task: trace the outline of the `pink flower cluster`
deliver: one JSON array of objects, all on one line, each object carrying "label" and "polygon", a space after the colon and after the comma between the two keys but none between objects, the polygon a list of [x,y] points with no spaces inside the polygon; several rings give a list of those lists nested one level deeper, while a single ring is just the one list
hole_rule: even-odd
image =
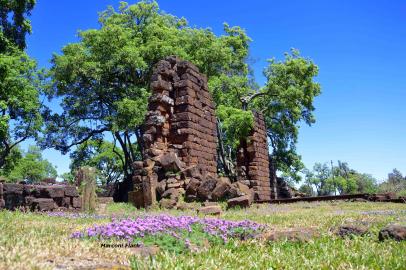
[{"label": "pink flower cluster", "polygon": [[141,238],[147,235],[154,235],[162,233],[172,235],[176,237],[179,232],[192,232],[193,227],[201,228],[207,234],[221,237],[225,242],[230,237],[241,237],[241,233],[254,233],[263,230],[264,226],[248,220],[240,221],[232,221],[215,218],[205,218],[201,219],[197,217],[187,216],[181,216],[159,215],[157,216],[144,216],[133,219],[128,219],[116,220],[106,225],[94,226],[88,229],[84,232],[76,232],[71,235],[72,238],[84,238],[88,237],[102,239],[126,239],[130,240],[136,238]]}]

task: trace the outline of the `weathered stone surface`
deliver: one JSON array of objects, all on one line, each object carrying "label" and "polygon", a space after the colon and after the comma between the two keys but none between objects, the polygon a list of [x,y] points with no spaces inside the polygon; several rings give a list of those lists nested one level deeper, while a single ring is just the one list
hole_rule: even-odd
[{"label": "weathered stone surface", "polygon": [[45,186],[40,188],[40,196],[44,198],[61,198],[65,196],[65,191],[63,187],[57,186]]},{"label": "weathered stone surface", "polygon": [[167,199],[166,198],[162,199],[159,203],[161,208],[170,209],[174,208],[176,206],[177,202],[175,199]]},{"label": "weathered stone surface", "polygon": [[168,198],[175,199],[177,201],[180,195],[181,194],[179,189],[174,188],[170,188],[168,189],[163,193],[162,198]]},{"label": "weathered stone surface", "polygon": [[76,186],[65,186],[65,190],[64,195],[70,197],[78,197],[79,195],[78,191]]},{"label": "weathered stone surface", "polygon": [[56,205],[53,199],[49,198],[36,198],[32,200],[31,207],[32,210],[45,211],[51,211],[55,209],[56,207]]},{"label": "weathered stone surface", "polygon": [[17,194],[22,195],[24,190],[24,185],[22,184],[16,184],[8,183],[4,183],[3,186],[3,193],[6,194]]},{"label": "weathered stone surface", "polygon": [[200,169],[198,165],[194,165],[189,167],[181,171],[181,176],[183,179],[192,178],[200,180],[203,180],[204,178],[200,171]]},{"label": "weathered stone surface", "polygon": [[79,197],[73,197],[71,200],[72,206],[75,208],[81,208],[82,205],[81,200]]},{"label": "weathered stone surface", "polygon": [[390,225],[380,230],[379,235],[379,240],[382,241],[389,239],[393,239],[397,241],[402,241],[406,240],[406,226],[398,225]]},{"label": "weathered stone surface", "polygon": [[362,236],[368,233],[368,228],[364,226],[358,225],[343,225],[338,228],[336,232],[337,235],[342,237],[361,236]]},{"label": "weathered stone surface", "polygon": [[[160,250],[160,248],[159,247],[154,245],[155,246],[147,246],[132,248],[130,249],[132,253],[136,256],[146,257],[150,256],[154,256],[157,255]],[[119,268],[114,268],[116,267],[110,268],[109,266],[109,269],[121,269]],[[128,269],[130,269],[129,267]]]},{"label": "weathered stone surface", "polygon": [[183,166],[181,162],[174,152],[170,152],[168,153],[163,155],[159,157],[158,161],[162,167],[165,171],[177,172],[181,170]]},{"label": "weathered stone surface", "polygon": [[201,183],[199,180],[195,179],[191,179],[186,187],[186,194],[189,195],[195,195],[196,197],[198,189]]},{"label": "weathered stone surface", "polygon": [[266,128],[263,115],[260,113],[253,111],[254,119],[254,126],[248,138],[241,140],[237,153],[237,166],[238,180],[245,181],[249,179],[250,183],[249,187],[253,187],[255,193],[253,197],[257,200],[269,200],[271,197],[270,174],[269,167],[269,158]]},{"label": "weathered stone surface", "polygon": [[249,207],[251,203],[251,200],[249,196],[248,195],[244,195],[244,196],[237,197],[229,200],[227,202],[227,207],[229,208],[233,208],[238,206],[242,208]]},{"label": "weathered stone surface", "polygon": [[225,198],[228,190],[231,188],[231,184],[228,178],[223,177],[218,179],[216,186],[212,192],[211,196],[212,198],[212,200],[217,201]]},{"label": "weathered stone surface", "polygon": [[211,193],[215,188],[217,184],[217,179],[211,176],[209,177],[207,177],[200,185],[197,191],[197,195],[199,199],[204,201],[207,200],[211,200]]},{"label": "weathered stone surface", "polygon": [[220,215],[222,212],[222,210],[220,206],[218,205],[209,205],[211,206],[207,206],[201,207],[198,211],[198,213],[206,215]]},{"label": "weathered stone surface", "polygon": [[165,191],[167,186],[166,180],[163,180],[157,183],[157,185],[156,190],[159,195],[162,196],[162,195]]}]

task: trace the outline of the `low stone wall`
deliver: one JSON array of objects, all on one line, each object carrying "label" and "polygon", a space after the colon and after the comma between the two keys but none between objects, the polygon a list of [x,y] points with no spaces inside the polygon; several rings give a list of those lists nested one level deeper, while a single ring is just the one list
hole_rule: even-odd
[{"label": "low stone wall", "polygon": [[69,209],[74,210],[80,210],[81,206],[81,201],[76,186],[60,185],[32,185],[26,184],[0,183],[0,208],[4,208],[10,210],[14,210],[20,208],[35,211],[35,210],[42,211],[65,210]]}]

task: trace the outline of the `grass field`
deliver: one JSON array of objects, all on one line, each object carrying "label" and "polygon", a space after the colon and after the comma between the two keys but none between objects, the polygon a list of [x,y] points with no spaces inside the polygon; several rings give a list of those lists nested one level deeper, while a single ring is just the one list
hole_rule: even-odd
[{"label": "grass field", "polygon": [[[51,217],[45,214],[0,211],[0,269],[117,269],[129,267],[133,269],[347,269],[406,269],[406,241],[401,242],[391,241],[379,242],[377,236],[380,229],[389,224],[406,224],[406,204],[359,202],[326,202],[324,203],[298,203],[287,205],[255,205],[248,209],[224,211],[220,218],[231,220],[242,220],[247,219],[266,225],[273,230],[283,230],[295,228],[312,228],[318,232],[318,236],[307,242],[292,242],[284,241],[270,242],[254,239],[244,241],[231,239],[226,243],[212,245],[197,252],[184,252],[175,254],[162,247],[155,256],[140,256],[138,248],[106,248],[101,246],[101,242],[89,239],[73,239],[69,237],[73,232],[83,230],[95,224],[108,224],[112,217],[117,218],[125,216],[134,217],[146,214],[145,211],[138,210],[126,204],[111,204],[98,216],[70,218],[66,217]],[[369,227],[370,234],[366,236],[342,239],[334,234],[334,230],[342,224],[361,224]],[[164,213],[176,216],[183,215],[197,215],[195,210],[182,211],[157,209],[147,213],[156,214]]]}]

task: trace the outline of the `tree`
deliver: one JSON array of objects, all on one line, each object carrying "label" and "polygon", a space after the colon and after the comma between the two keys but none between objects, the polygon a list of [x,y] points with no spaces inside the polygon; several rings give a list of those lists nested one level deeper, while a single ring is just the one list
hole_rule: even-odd
[{"label": "tree", "polygon": [[379,185],[379,190],[382,192],[393,192],[397,193],[401,195],[405,195],[406,193],[406,177],[403,177],[402,173],[398,170],[394,168],[392,172],[388,174],[388,178],[384,182]]},{"label": "tree", "polygon": [[0,41],[0,53],[1,53],[7,50],[7,40],[11,42],[15,45],[21,50],[23,50],[26,48],[26,44],[25,37],[27,33],[31,33],[31,26],[30,22],[27,18],[31,13],[36,1],[34,0],[0,0],[0,27],[3,37]]},{"label": "tree", "polygon": [[122,3],[118,11],[110,7],[100,15],[100,28],[79,32],[80,41],[63,47],[61,55],[54,55],[51,68],[52,84],[48,91],[48,97],[60,99],[63,113],[59,114],[49,111],[44,115],[48,126],[41,145],[45,147],[52,147],[64,153],[68,152],[71,148],[82,144],[89,140],[101,140],[109,133],[113,138],[113,143],[119,145],[123,152],[124,170],[124,178],[128,185],[131,183],[132,164],[137,158],[135,143],[142,150],[142,137],[140,126],[144,119],[149,93],[149,83],[154,65],[166,56],[175,55],[192,62],[208,77],[210,86],[217,103],[225,102],[223,94],[227,92],[245,91],[238,82],[245,83],[248,71],[245,59],[248,54],[248,45],[249,39],[240,27],[230,27],[224,24],[224,35],[218,37],[209,29],[199,29],[188,26],[186,20],[163,13],[155,2],[142,1],[134,5]]},{"label": "tree", "polygon": [[357,172],[356,170],[350,168],[346,162],[338,161],[338,166],[333,166],[329,167],[327,163],[322,164],[318,163],[315,164],[312,171],[304,170],[306,177],[306,184],[314,186],[317,192],[317,195],[326,195],[337,194],[343,195],[343,194],[366,193],[373,193],[377,191],[377,187],[376,180],[371,175]]},{"label": "tree", "polygon": [[48,97],[61,99],[62,114],[56,114],[49,111],[46,114],[47,130],[42,146],[53,147],[65,153],[89,140],[102,140],[107,134],[111,134],[114,144],[118,144],[123,152],[125,183],[131,185],[132,163],[137,159],[135,144],[143,152],[141,125],[146,111],[150,77],[154,66],[158,61],[169,55],[176,55],[195,64],[208,78],[209,88],[214,99],[218,113],[219,163],[221,172],[228,176],[234,176],[235,151],[239,141],[245,137],[252,127],[253,121],[252,109],[261,110],[265,115],[268,126],[268,133],[274,147],[272,157],[279,168],[292,174],[301,167],[300,157],[296,153],[294,146],[297,140],[298,122],[303,121],[310,124],[314,122],[312,101],[320,92],[320,86],[313,81],[318,69],[311,60],[303,58],[295,49],[283,62],[271,61],[265,72],[267,83],[265,87],[259,89],[252,78],[252,71],[247,63],[250,39],[240,27],[234,27],[224,24],[224,33],[218,37],[209,29],[202,29],[190,27],[185,19],[162,13],[155,1],[142,1],[134,5],[122,3],[118,11],[110,7],[100,15],[100,28],[79,32],[80,41],[63,47],[61,55],[54,55],[51,68],[52,84],[48,91]]},{"label": "tree", "polygon": [[[124,158],[123,151],[112,143],[107,141],[98,141],[90,140],[78,146],[70,155],[72,161],[70,166],[72,171],[74,171],[81,167],[87,166],[94,167],[97,171],[98,180],[104,185],[115,183],[123,180],[124,162]],[[140,155],[139,151],[135,151],[138,155],[137,159],[140,159]]]},{"label": "tree", "polygon": [[30,32],[30,25],[28,20],[24,16],[28,16],[36,1],[22,1],[0,0],[0,105],[0,168],[4,167],[8,157],[21,142],[30,138],[36,138],[38,132],[42,124],[41,111],[42,106],[39,100],[41,74],[36,71],[36,63],[31,59],[22,51],[25,47],[25,35]]},{"label": "tree", "polygon": [[34,182],[38,182],[46,178],[57,178],[57,173],[56,168],[47,160],[42,158],[41,150],[36,146],[30,146],[28,150],[24,153],[22,158],[18,161],[14,168],[6,175],[5,175],[8,180],[12,182],[15,182],[19,180],[25,180],[32,183]]}]

